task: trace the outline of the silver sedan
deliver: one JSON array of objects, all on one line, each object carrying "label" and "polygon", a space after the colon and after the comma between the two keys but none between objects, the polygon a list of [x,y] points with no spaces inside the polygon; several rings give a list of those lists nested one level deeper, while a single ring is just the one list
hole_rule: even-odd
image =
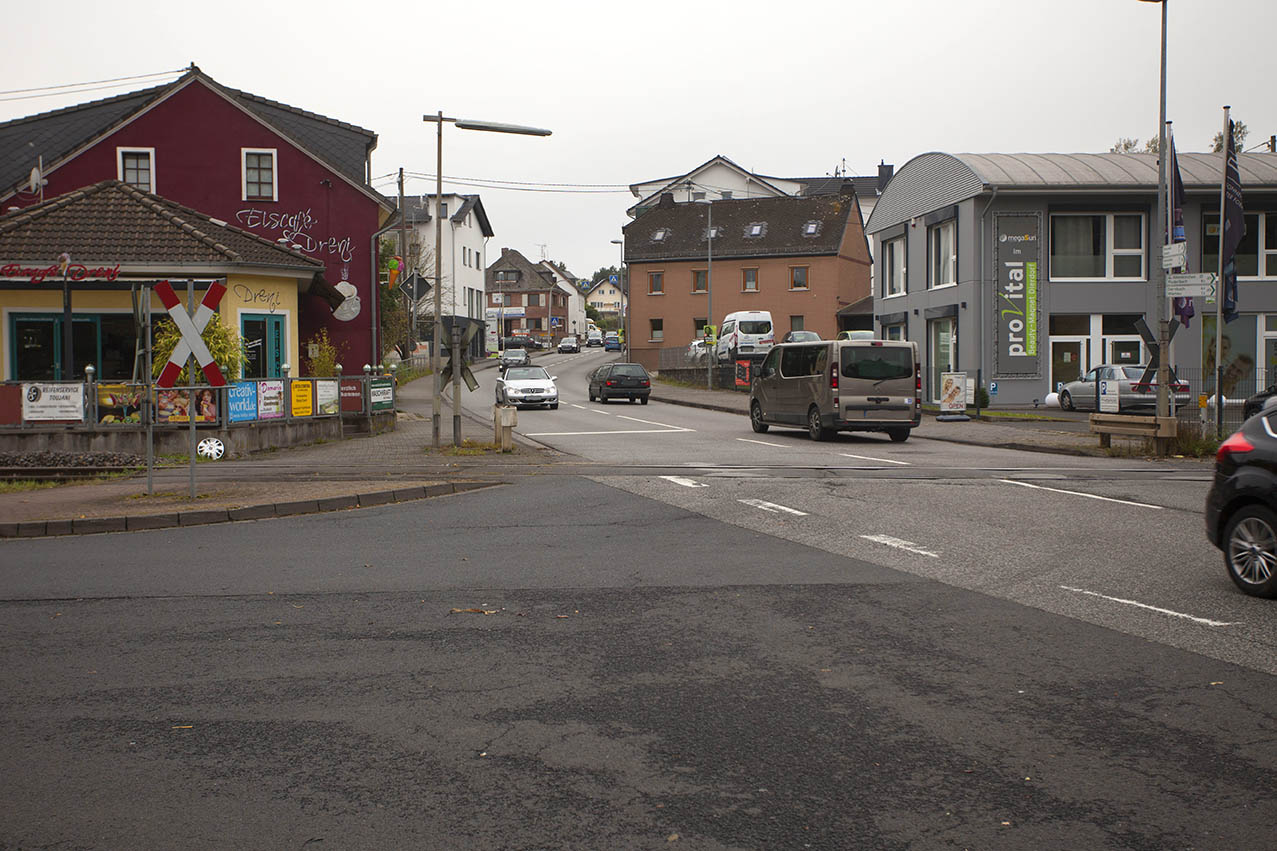
[{"label": "silver sedan", "polygon": [[[1060,407],[1065,410],[1097,411],[1097,385],[1101,382],[1114,382],[1117,386],[1120,412],[1155,412],[1157,401],[1157,386],[1155,373],[1149,382],[1145,383],[1141,381],[1146,369],[1144,365],[1124,365],[1102,364],[1090,370],[1078,379],[1064,384],[1059,393]],[[1176,408],[1189,404],[1189,385],[1172,377],[1171,388]]]},{"label": "silver sedan", "polygon": [[512,366],[506,370],[502,376],[497,379],[495,391],[496,403],[518,406],[545,405],[552,409],[558,409],[558,397],[556,377],[549,375],[544,368],[535,366]]}]

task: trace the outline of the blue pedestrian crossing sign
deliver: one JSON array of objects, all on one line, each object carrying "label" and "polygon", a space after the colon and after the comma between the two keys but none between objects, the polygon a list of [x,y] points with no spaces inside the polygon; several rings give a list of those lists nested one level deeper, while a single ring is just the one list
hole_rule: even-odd
[{"label": "blue pedestrian crossing sign", "polygon": [[619,284],[619,276],[614,274],[609,276],[609,283],[614,285]]}]

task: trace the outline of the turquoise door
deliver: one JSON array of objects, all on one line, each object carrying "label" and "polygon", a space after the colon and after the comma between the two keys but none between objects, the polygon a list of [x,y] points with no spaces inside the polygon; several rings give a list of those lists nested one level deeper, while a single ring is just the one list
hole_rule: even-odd
[{"label": "turquoise door", "polygon": [[241,376],[246,379],[275,378],[280,377],[286,345],[284,322],[283,317],[266,314],[242,314],[240,333],[246,349],[246,357]]}]

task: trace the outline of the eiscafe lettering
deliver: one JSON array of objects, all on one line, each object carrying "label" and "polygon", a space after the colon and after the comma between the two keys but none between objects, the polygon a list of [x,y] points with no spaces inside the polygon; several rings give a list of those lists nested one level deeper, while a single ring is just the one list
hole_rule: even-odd
[{"label": "eiscafe lettering", "polygon": [[1040,372],[1038,353],[1038,317],[1039,221],[1036,215],[1015,215],[999,214],[996,218],[997,290],[996,309],[997,348],[996,373],[1000,376],[1038,377]]},{"label": "eiscafe lettering", "polygon": [[[46,267],[28,267],[15,263],[0,265],[0,278],[27,280],[34,284],[41,284],[47,279],[60,280],[63,274],[57,262]],[[70,264],[65,272],[68,281],[100,280],[113,281],[117,280],[121,268],[119,264],[112,267],[87,267],[81,264]]]}]

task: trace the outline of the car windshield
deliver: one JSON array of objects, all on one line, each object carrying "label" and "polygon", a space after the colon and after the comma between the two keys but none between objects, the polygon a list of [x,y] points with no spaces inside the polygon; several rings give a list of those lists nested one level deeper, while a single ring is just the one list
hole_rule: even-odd
[{"label": "car windshield", "polygon": [[790,341],[796,342],[819,341],[820,339],[819,335],[813,331],[794,331],[790,333]]},{"label": "car windshield", "polygon": [[613,367],[613,375],[617,376],[646,378],[647,374],[643,366],[639,364],[618,364]]},{"label": "car windshield", "polygon": [[738,331],[745,334],[760,335],[770,333],[772,329],[772,325],[770,321],[762,320],[743,320],[738,323]]},{"label": "car windshield", "polygon": [[1126,379],[1138,381],[1143,377],[1144,367],[1136,367],[1129,366],[1121,368]]},{"label": "car windshield", "polygon": [[903,346],[858,346],[843,348],[841,358],[841,373],[843,377],[876,380],[897,379],[913,377],[914,367],[911,348]]},{"label": "car windshield", "polygon": [[543,367],[515,367],[508,370],[505,375],[506,381],[529,380],[545,380],[549,378],[548,374]]}]

